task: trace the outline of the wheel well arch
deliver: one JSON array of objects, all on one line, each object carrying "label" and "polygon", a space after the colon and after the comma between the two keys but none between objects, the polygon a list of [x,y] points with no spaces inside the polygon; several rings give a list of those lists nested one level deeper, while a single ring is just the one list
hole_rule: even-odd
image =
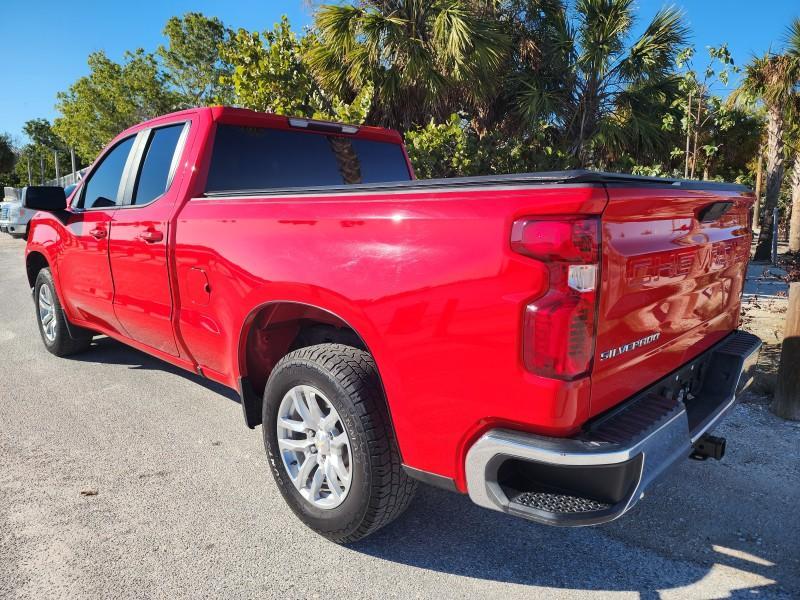
[{"label": "wheel well arch", "polygon": [[26,258],[26,272],[30,287],[33,288],[35,284],[39,272],[43,269],[49,267],[49,262],[43,254],[37,251],[31,251]]},{"label": "wheel well arch", "polygon": [[362,336],[345,319],[330,311],[314,305],[293,301],[274,301],[259,306],[250,313],[242,329],[238,349],[239,390],[246,424],[250,429],[261,423],[263,395],[267,380],[278,361],[289,352],[305,347],[322,343],[339,343],[358,348],[371,353]]}]

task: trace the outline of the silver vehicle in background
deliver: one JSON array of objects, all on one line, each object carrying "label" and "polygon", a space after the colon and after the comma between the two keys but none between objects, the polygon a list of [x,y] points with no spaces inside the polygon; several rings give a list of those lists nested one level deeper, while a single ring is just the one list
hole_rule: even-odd
[{"label": "silver vehicle in background", "polygon": [[[8,230],[12,223],[12,219],[14,224],[15,234],[18,225],[19,215],[18,208],[22,209],[22,191],[20,188],[4,187],[4,198],[0,205],[0,232],[12,233]],[[27,231],[27,221],[25,225],[25,230],[22,235]]]},{"label": "silver vehicle in background", "polygon": [[[16,238],[26,238],[29,222],[36,211],[25,208],[24,203],[25,197],[29,190],[41,189],[41,187],[33,186],[22,188],[4,187],[4,193],[5,197],[3,202],[0,202],[0,232],[4,232],[9,234]],[[74,188],[73,184],[70,188]]]}]

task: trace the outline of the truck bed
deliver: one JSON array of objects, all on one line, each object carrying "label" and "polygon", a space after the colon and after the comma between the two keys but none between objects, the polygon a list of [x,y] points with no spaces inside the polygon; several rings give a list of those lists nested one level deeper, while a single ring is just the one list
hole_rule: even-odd
[{"label": "truck bed", "polygon": [[607,184],[616,185],[668,187],[689,190],[745,192],[750,189],[745,186],[732,183],[643,176],[579,169],[571,170],[527,173],[418,180],[364,184],[357,184],[333,186],[311,186],[284,188],[254,189],[206,192],[203,196],[210,197],[239,196],[263,196],[282,195],[288,193],[328,193],[345,192],[350,193],[412,190],[451,189],[470,187],[520,186],[565,184]]}]

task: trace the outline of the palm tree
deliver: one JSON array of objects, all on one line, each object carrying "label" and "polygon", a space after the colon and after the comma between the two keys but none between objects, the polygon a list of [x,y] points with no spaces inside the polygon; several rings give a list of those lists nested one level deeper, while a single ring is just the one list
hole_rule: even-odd
[{"label": "palm tree", "polygon": [[769,260],[771,252],[771,243],[773,232],[772,212],[777,205],[784,174],[784,136],[786,124],[786,109],[790,104],[795,93],[800,73],[800,59],[789,52],[781,54],[769,54],[755,58],[745,67],[743,80],[732,96],[732,101],[752,103],[760,101],[764,104],[767,119],[766,168],[766,194],[763,210],[765,215],[760,232],[754,258],[756,260]]},{"label": "palm tree", "polygon": [[480,2],[463,0],[363,0],[356,4],[322,5],[314,15],[320,43],[307,54],[309,63],[323,87],[345,99],[351,99],[368,85],[374,86],[374,99],[368,122],[403,129],[427,123],[432,118],[442,119],[455,109],[458,97],[478,98],[496,85],[507,50],[508,38],[497,22],[480,15],[476,5],[494,5],[493,0]]},{"label": "palm tree", "polygon": [[517,88],[513,91],[518,109],[530,121],[541,119],[557,125],[569,150],[582,166],[602,163],[605,156],[627,150],[646,152],[655,150],[664,139],[662,123],[667,108],[678,94],[678,79],[675,73],[677,55],[687,43],[688,33],[679,11],[667,7],[657,13],[640,36],[629,42],[635,22],[633,0],[577,0],[571,13],[563,1],[543,0],[530,7],[524,18],[531,35],[530,43],[541,51],[533,68],[524,67],[517,78]]},{"label": "palm tree", "polygon": [[[791,215],[789,234],[789,250],[793,252],[800,252],[800,94],[795,92],[789,106],[791,113],[792,126],[789,137],[792,143],[794,154],[794,163],[791,186],[792,192]],[[795,18],[788,28],[787,33],[787,54],[800,64],[800,18]],[[800,78],[800,72],[795,76]]]},{"label": "palm tree", "polygon": [[791,195],[789,233],[789,252],[800,252],[800,94],[795,93],[786,108],[784,142],[785,156],[787,160],[793,159],[793,166],[789,176]]},{"label": "palm tree", "polygon": [[791,215],[789,233],[789,251],[794,252],[800,252],[800,151],[796,151],[795,155],[791,183],[792,196],[791,203]]}]

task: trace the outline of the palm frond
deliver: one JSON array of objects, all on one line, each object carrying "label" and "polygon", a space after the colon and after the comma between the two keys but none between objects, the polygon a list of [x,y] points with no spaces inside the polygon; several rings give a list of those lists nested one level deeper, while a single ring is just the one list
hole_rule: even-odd
[{"label": "palm frond", "polygon": [[800,58],[800,17],[795,17],[787,28],[785,37],[787,48],[787,53],[796,57]]},{"label": "palm frond", "polygon": [[678,53],[688,42],[689,32],[688,28],[683,22],[683,13],[673,8],[667,8],[659,11],[642,34],[631,46],[626,57],[620,62],[620,71],[623,77],[632,81],[647,77],[665,74],[673,68]]},{"label": "palm frond", "polygon": [[790,54],[768,54],[754,58],[744,69],[744,76],[738,89],[731,95],[730,102],[740,105],[752,105],[759,101],[763,101],[766,105],[784,106],[797,87],[800,74],[800,60]]},{"label": "palm frond", "polygon": [[577,37],[579,43],[578,64],[585,72],[602,77],[619,54],[623,51],[626,37],[634,22],[632,8],[633,0],[577,0],[576,11],[578,16]]}]

